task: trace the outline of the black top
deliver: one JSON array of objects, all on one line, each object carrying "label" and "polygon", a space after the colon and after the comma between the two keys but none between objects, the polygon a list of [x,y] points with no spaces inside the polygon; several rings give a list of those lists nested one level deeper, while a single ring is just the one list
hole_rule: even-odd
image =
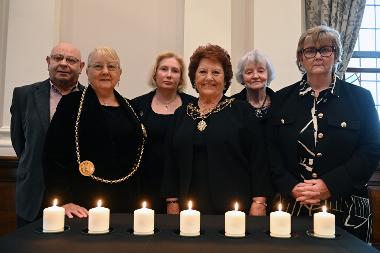
[{"label": "black top", "polygon": [[[50,202],[55,197],[59,198],[59,203],[74,203],[87,208],[91,208],[95,206],[98,199],[102,199],[104,206],[108,207],[114,212],[130,212],[141,206],[138,172],[123,182],[112,184],[97,181],[91,178],[81,175],[78,168],[75,145],[75,123],[82,92],[78,92],[63,97],[58,106],[48,131],[44,151],[44,167],[46,186],[46,201]],[[139,121],[125,100],[115,91],[120,107],[107,107],[101,106],[91,86],[87,89],[79,125],[79,146],[81,161],[88,160],[94,163],[95,167],[94,176],[111,180],[123,178],[131,172],[139,153],[142,142],[142,132]]]},{"label": "black top", "polygon": [[[203,131],[194,131],[193,136],[193,145],[192,178],[189,190],[189,200],[196,200],[193,204],[193,208],[197,210],[202,210],[202,214],[217,214],[214,207],[213,201],[211,197],[210,190],[210,184],[208,160],[207,145],[206,141],[207,137],[207,128]],[[186,201],[184,204],[187,205]]]},{"label": "black top", "polygon": [[[271,104],[269,106],[265,106],[261,108],[258,108],[251,106],[256,117],[262,121],[264,124],[270,112],[270,109],[272,105],[273,101],[274,91],[268,87],[266,87],[266,91],[267,97],[268,95],[271,100]],[[247,101],[247,91],[245,87],[243,90],[242,90],[238,93],[231,96],[232,98],[241,99],[239,100]]]},{"label": "black top", "polygon": [[[200,120],[195,120],[187,114],[187,108],[183,107],[176,111],[173,125],[168,134],[168,142],[163,185],[163,196],[168,197],[179,197],[182,207],[186,208],[194,183],[200,186],[204,185],[196,175],[208,174],[208,192],[199,193],[200,198],[211,199],[210,203],[216,213],[222,213],[232,209],[235,201],[239,202],[240,209],[248,212],[254,196],[265,196],[272,192],[266,165],[265,147],[262,137],[261,127],[258,121],[254,116],[248,103],[235,99],[229,106],[205,119],[207,126],[203,133],[206,150],[202,149],[197,138],[193,137],[199,134],[197,126]],[[202,158],[201,167],[207,168],[206,172],[199,172],[199,160],[195,157],[204,155],[207,157]],[[204,199],[198,200],[193,198],[194,206],[198,203],[205,203]]]},{"label": "black top", "polygon": [[[174,118],[174,114],[164,115],[166,114],[158,114],[153,111],[151,105],[155,90],[154,91],[136,98],[132,100],[138,114],[147,131],[148,135],[142,165],[141,174],[142,198],[147,200],[150,207],[154,209],[156,213],[166,213],[166,202],[160,195],[162,176],[164,164],[164,159],[165,153],[164,144],[167,130]],[[178,93],[182,101],[182,105],[186,105],[191,101],[195,100],[195,98],[189,95],[182,93]]]},{"label": "black top", "polygon": [[[269,125],[267,134],[271,168],[273,179],[279,191],[284,194],[290,194],[295,185],[303,180],[297,168],[299,161],[297,145],[301,133],[307,123],[316,124],[319,129],[315,132],[316,140],[315,145],[312,151],[315,155],[313,162],[312,177],[322,179],[326,184],[332,195],[333,200],[356,193],[362,192],[378,163],[380,156],[380,131],[378,115],[374,105],[373,99],[369,91],[362,88],[337,79],[334,87],[320,96],[329,96],[322,98],[313,115],[312,114],[313,101],[307,89],[302,89],[304,83],[300,81],[275,93],[272,111],[268,121]],[[312,116],[314,117],[314,122],[310,122]]]}]

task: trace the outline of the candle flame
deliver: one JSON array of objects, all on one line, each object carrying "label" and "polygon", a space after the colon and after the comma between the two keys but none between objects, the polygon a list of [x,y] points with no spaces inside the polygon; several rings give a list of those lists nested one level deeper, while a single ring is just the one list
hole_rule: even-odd
[{"label": "candle flame", "polygon": [[326,212],[327,211],[327,207],[325,206],[323,206],[322,209],[323,212]]},{"label": "candle flame", "polygon": [[191,199],[188,203],[188,209],[191,210],[192,208],[192,203]]},{"label": "candle flame", "polygon": [[55,198],[53,201],[53,206],[57,206],[58,202],[59,201]]},{"label": "candle flame", "polygon": [[278,210],[281,211],[282,211],[282,206],[281,202],[278,206]]},{"label": "candle flame", "polygon": [[238,211],[238,206],[239,208],[238,202],[235,202],[235,211]]},{"label": "candle flame", "polygon": [[146,208],[146,201],[143,201],[142,206],[144,208]]},{"label": "candle flame", "polygon": [[103,202],[99,199],[97,203],[97,207],[101,207],[102,203]]}]

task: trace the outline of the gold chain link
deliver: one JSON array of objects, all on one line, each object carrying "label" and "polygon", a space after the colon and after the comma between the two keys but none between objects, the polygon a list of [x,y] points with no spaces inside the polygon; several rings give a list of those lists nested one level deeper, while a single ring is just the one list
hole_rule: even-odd
[{"label": "gold chain link", "polygon": [[[132,171],[127,175],[121,178],[113,180],[108,179],[104,179],[93,175],[90,175],[91,178],[97,181],[104,183],[110,184],[114,184],[122,182],[126,180],[134,174],[138,169],[140,165],[142,158],[144,150],[145,140],[147,136],[146,130],[143,124],[141,123],[140,122],[142,133],[143,133],[142,138],[142,142],[141,147],[137,150],[139,150],[139,154],[138,154],[135,162],[132,168]],[[83,91],[81,97],[79,107],[75,124],[75,142],[76,150],[77,162],[79,166],[81,162],[80,156],[79,139],[79,129],[80,117],[82,112],[85,95],[88,88],[88,85]],[[131,110],[136,118],[138,119],[137,115],[134,110],[133,108],[125,97],[123,97],[128,106]]]},{"label": "gold chain link", "polygon": [[230,105],[235,99],[236,98],[228,98],[230,99],[226,99],[220,103],[213,109],[209,112],[203,115],[201,114],[200,109],[196,106],[193,105],[193,103],[189,103],[187,106],[187,115],[191,117],[194,120],[201,119],[203,120],[210,116],[210,115],[218,112],[222,110],[226,107]]}]

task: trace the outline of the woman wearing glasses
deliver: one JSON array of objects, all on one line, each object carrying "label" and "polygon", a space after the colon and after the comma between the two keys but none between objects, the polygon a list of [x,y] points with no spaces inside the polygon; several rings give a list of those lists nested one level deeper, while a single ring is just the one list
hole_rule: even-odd
[{"label": "woman wearing glasses", "polygon": [[202,214],[223,214],[234,207],[236,201],[239,205],[239,209],[253,215],[266,215],[266,200],[267,188],[270,184],[266,164],[260,124],[252,112],[248,103],[232,98],[226,98],[224,94],[230,85],[233,74],[229,54],[222,48],[216,45],[209,44],[197,48],[190,59],[188,74],[194,89],[199,93],[199,100],[177,110],[174,116],[174,123],[168,134],[168,145],[166,149],[165,171],[163,179],[163,194],[167,199],[167,211],[171,214],[177,214],[180,208],[187,208],[188,201],[192,200],[194,208],[200,210]]},{"label": "woman wearing glasses", "polygon": [[336,215],[336,224],[344,228],[364,240],[368,241],[371,227],[371,216],[366,185],[377,165],[380,155],[380,132],[378,115],[375,108],[373,99],[369,91],[341,80],[335,74],[337,66],[341,61],[342,49],[339,32],[325,26],[319,26],[307,30],[299,39],[297,51],[297,65],[304,75],[300,81],[279,91],[275,95],[271,114],[269,120],[269,138],[270,164],[274,182],[281,195],[274,208],[281,202],[283,207],[293,215],[303,215],[310,216],[316,212],[320,212],[322,206],[326,206],[328,210]]},{"label": "woman wearing glasses", "polygon": [[88,209],[95,206],[99,199],[114,212],[130,212],[138,206],[139,187],[137,177],[145,142],[145,131],[128,100],[123,97],[114,89],[119,80],[122,72],[119,58],[114,49],[106,47],[95,48],[89,55],[86,72],[88,76],[89,85],[81,92],[77,92],[63,97],[58,106],[47,134],[44,152],[44,166],[46,186],[46,200],[50,201],[54,198],[58,198],[68,217],[86,217]]}]

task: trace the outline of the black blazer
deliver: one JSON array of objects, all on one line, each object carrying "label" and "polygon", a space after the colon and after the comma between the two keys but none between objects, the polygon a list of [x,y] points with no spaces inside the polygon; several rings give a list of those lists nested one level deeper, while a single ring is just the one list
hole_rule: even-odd
[{"label": "black blazer", "polygon": [[[331,193],[333,198],[341,197],[360,192],[364,188],[374,171],[379,161],[380,155],[380,132],[378,115],[370,92],[358,86],[337,79],[333,95],[328,98],[326,112],[318,116],[318,132],[323,134],[323,138],[318,141],[317,150],[320,155],[316,157],[314,162],[315,166],[313,171],[325,182]],[[303,180],[298,177],[296,169],[297,162],[297,140],[300,131],[310,114],[310,108],[305,108],[302,96],[299,96],[299,82],[289,86],[275,93],[272,112],[268,121],[268,130],[270,165],[274,181],[279,191],[284,194],[290,194],[295,185]]]},{"label": "black blazer", "polygon": [[[142,120],[144,120],[144,116],[147,112],[151,106],[152,100],[155,94],[156,90],[154,90],[148,93],[132,99],[132,103],[136,109],[137,112],[139,116]],[[180,92],[178,94],[180,97],[182,101],[182,105],[186,105],[190,102],[191,102],[195,101],[195,97],[192,96],[185,93]]]},{"label": "black blazer", "polygon": [[[247,101],[247,92],[246,88],[245,88],[240,91],[240,92],[233,95],[230,97],[234,98]],[[271,88],[267,87],[266,86],[266,91],[269,97],[272,98],[274,96],[274,92]]]},{"label": "black blazer", "polygon": [[[138,205],[139,187],[138,172],[123,182],[114,184],[102,183],[81,175],[78,168],[75,145],[75,124],[80,100],[82,92],[65,96],[60,102],[53,118],[47,134],[44,152],[44,168],[46,184],[46,201],[51,201],[53,197],[58,197],[61,203],[74,203],[89,208],[95,206],[97,198],[102,198],[105,205],[110,207],[115,212],[132,212]],[[111,135],[110,126],[107,122],[105,113],[94,91],[90,86],[87,91],[84,101],[79,127],[79,139],[81,160],[91,160],[95,165],[95,176],[110,179],[119,179],[131,172],[132,167],[136,160],[137,154],[142,142],[142,132],[140,122],[121,95],[114,90],[117,99],[133,131],[127,136],[123,136],[117,143],[124,143],[122,158],[116,157],[112,149],[114,141]]]},{"label": "black blazer", "polygon": [[[43,147],[46,133],[50,123],[50,78],[44,81],[15,88],[13,92],[12,104],[10,110],[12,116],[10,128],[12,144],[19,160],[18,162],[16,184],[16,214],[26,220],[32,221],[38,216],[43,200],[45,185],[43,173],[42,160]],[[83,90],[84,86],[79,84],[79,89]]]},{"label": "black blazer", "polygon": [[[265,196],[269,194],[271,186],[267,172],[265,154],[265,146],[263,141],[261,128],[248,103],[238,100],[234,100],[231,105],[217,113],[213,114],[206,119],[208,131],[206,137],[211,197],[214,203],[215,209],[219,212],[230,210],[232,201],[238,200],[242,210],[248,211],[252,202],[252,196]],[[174,123],[168,135],[168,143],[162,192],[164,197],[178,197],[182,202],[186,200],[192,180],[193,142],[192,137],[199,120],[193,120],[186,112],[186,106],[176,110]]]},{"label": "black blazer", "polygon": [[[247,89],[245,88],[238,93],[237,93],[230,97],[235,98],[241,100],[249,102],[247,100]],[[267,94],[271,100],[271,107],[273,103],[273,101],[274,91],[268,87],[266,87],[266,90]],[[269,110],[267,114],[262,118],[260,118],[260,120],[262,124],[265,124],[269,113],[270,111],[270,107]],[[252,107],[253,110],[257,110],[256,108]]]}]

